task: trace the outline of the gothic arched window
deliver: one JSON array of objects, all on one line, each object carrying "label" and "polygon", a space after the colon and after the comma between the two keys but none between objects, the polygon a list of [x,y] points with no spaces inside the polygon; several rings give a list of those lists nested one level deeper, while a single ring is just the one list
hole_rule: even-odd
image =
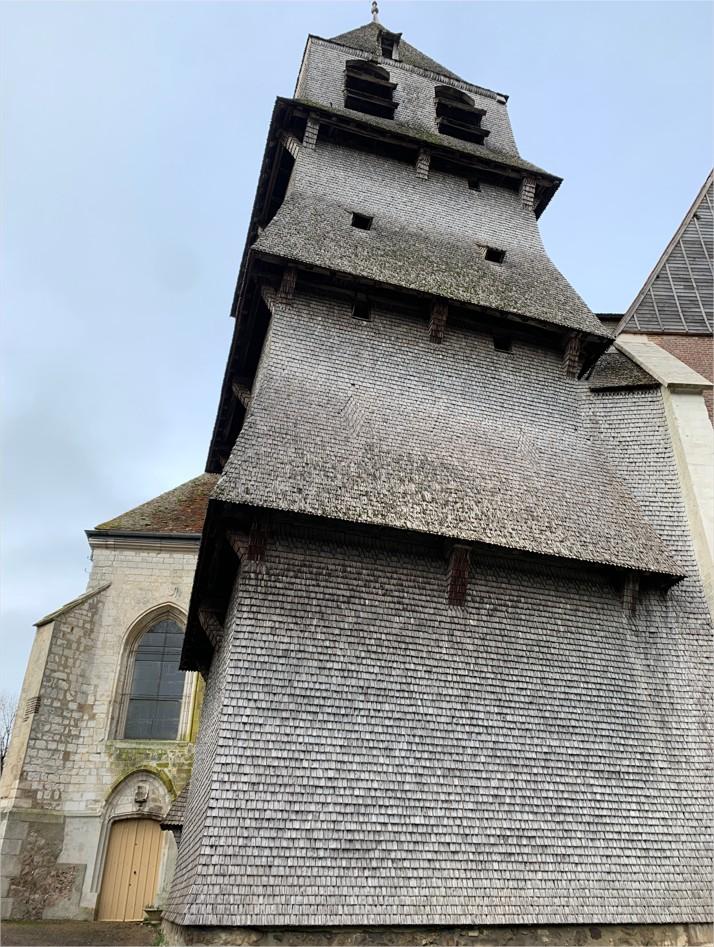
[{"label": "gothic arched window", "polygon": [[149,626],[143,633],[134,649],[129,670],[129,686],[125,701],[123,738],[131,739],[177,740],[185,678],[185,672],[178,670],[184,634],[176,621],[165,617]]},{"label": "gothic arched window", "polygon": [[368,114],[385,118],[393,118],[397,103],[393,99],[393,93],[398,85],[390,81],[389,72],[371,62],[360,60],[351,60],[346,62],[345,75],[345,107]]},{"label": "gothic arched window", "polygon": [[473,99],[465,93],[450,86],[438,86],[435,90],[436,120],[438,129],[440,133],[463,140],[481,144],[488,135],[489,131],[481,127],[481,120],[486,113],[485,110],[476,108]]}]

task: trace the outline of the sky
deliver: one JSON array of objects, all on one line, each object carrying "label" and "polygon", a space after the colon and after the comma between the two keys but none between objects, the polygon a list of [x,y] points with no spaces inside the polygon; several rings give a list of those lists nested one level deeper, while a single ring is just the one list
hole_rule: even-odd
[{"label": "sky", "polygon": [[[90,555],[84,531],[202,472],[232,329],[229,311],[274,98],[292,94],[307,33],[329,37],[370,21],[369,0],[315,2],[6,2],[0,5],[1,380],[2,390],[2,581],[0,588],[0,691],[19,693],[36,619],[85,591]],[[404,2],[381,0],[381,23],[470,82],[509,94],[509,112],[522,156],[565,179],[540,223],[552,259],[594,311],[622,312],[635,296],[699,189],[712,163],[713,6],[706,2],[539,2]]]}]

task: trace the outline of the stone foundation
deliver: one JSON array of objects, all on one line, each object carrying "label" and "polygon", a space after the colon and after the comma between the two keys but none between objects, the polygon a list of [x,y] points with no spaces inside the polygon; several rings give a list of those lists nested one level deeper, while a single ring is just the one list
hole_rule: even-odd
[{"label": "stone foundation", "polygon": [[162,923],[166,945],[229,945],[233,947],[276,945],[283,947],[328,947],[332,945],[381,947],[386,944],[398,947],[498,947],[612,947],[706,947],[714,943],[712,927],[704,924],[659,924],[515,926],[435,927],[366,927],[257,929],[253,928],[181,926],[164,919]]}]

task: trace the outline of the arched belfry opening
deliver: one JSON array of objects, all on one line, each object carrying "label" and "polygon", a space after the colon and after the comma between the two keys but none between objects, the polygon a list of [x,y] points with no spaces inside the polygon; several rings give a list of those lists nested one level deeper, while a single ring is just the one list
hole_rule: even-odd
[{"label": "arched belfry opening", "polygon": [[476,108],[473,98],[453,86],[442,85],[435,88],[436,123],[440,133],[463,140],[481,144],[489,134],[489,131],[481,127],[481,121],[487,110]]},{"label": "arched belfry opening", "polygon": [[392,82],[388,71],[374,63],[362,60],[348,60],[345,67],[345,107],[382,118],[392,119],[398,103],[394,101],[393,94],[398,84]]}]

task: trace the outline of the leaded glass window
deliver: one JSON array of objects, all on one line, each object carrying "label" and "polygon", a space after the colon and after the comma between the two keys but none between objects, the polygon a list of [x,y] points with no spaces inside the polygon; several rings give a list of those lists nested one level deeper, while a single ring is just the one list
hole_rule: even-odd
[{"label": "leaded glass window", "polygon": [[184,632],[174,620],[164,619],[151,626],[142,636],[134,653],[133,668],[124,728],[124,738],[135,739],[173,740],[177,739],[184,684],[184,672],[179,670],[179,664]]}]

